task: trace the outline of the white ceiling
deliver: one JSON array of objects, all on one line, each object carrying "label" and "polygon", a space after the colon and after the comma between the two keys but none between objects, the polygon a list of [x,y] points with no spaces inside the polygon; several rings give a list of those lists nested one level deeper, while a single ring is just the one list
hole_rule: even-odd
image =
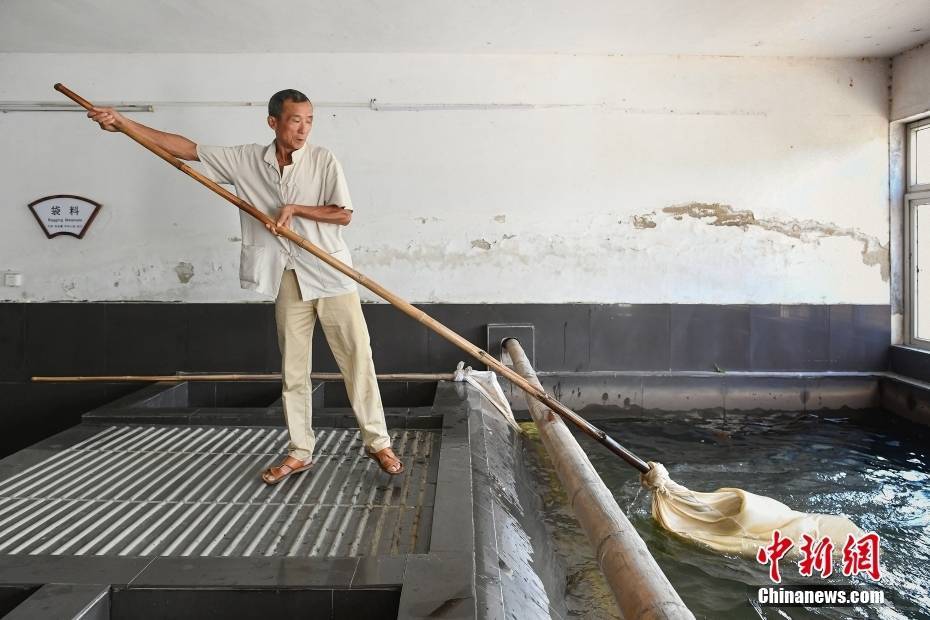
[{"label": "white ceiling", "polygon": [[930,40],[930,0],[559,0],[38,0],[0,0],[0,52],[316,52],[441,53],[542,53],[789,56],[808,57],[888,57]]}]

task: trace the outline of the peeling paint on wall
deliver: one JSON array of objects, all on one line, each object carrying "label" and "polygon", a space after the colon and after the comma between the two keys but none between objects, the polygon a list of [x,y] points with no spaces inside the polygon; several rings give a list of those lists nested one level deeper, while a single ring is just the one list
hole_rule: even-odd
[{"label": "peeling paint on wall", "polygon": [[[750,58],[473,56],[387,55],[375,59],[384,66],[369,87],[422,101],[458,101],[457,78],[490,74],[467,95],[477,101],[525,100],[555,104],[527,111],[447,109],[423,122],[417,114],[374,114],[368,109],[345,108],[322,142],[344,156],[353,196],[364,208],[344,233],[357,269],[413,300],[449,303],[887,303],[889,286],[879,278],[885,248],[852,238],[817,239],[823,233],[798,232],[805,240],[761,229],[766,217],[834,222],[888,242],[888,60]],[[59,147],[47,153],[58,183],[134,205],[140,220],[120,218],[119,210],[101,211],[102,225],[123,240],[115,245],[108,234],[57,240],[50,245],[68,249],[68,261],[31,261],[21,268],[22,256],[36,256],[39,232],[26,209],[0,231],[0,266],[24,269],[28,284],[23,290],[0,287],[0,298],[71,302],[76,295],[96,301],[267,302],[272,300],[239,286],[240,216],[194,184],[164,169],[165,183],[132,158],[117,157],[106,139],[88,141],[81,123],[67,128],[47,127]],[[153,80],[158,99],[204,103],[203,112],[224,117],[220,134],[246,137],[262,129],[248,108],[232,113],[208,82]],[[6,87],[10,98],[28,100],[31,92],[46,92],[50,65],[68,66],[73,82],[95,78],[84,54],[21,55],[5,59],[20,69]],[[5,168],[14,179],[9,200],[23,205],[42,176],[14,146],[35,139],[37,129],[0,114]],[[372,75],[365,55],[281,55],[281,60],[336,63],[319,87],[351,102],[353,95],[344,85]],[[709,226],[718,216],[676,221],[662,207],[710,200],[760,212],[740,228]],[[123,92],[119,76],[143,68],[154,76],[169,75],[176,55],[104,55],[123,69],[97,78],[99,92]],[[205,76],[235,74],[222,55],[182,55]],[[196,122],[165,106],[152,116],[152,123],[192,132]],[[90,175],[69,153],[113,167],[109,175]],[[201,268],[184,284],[175,269],[181,259]],[[265,57],[248,53],[236,60],[258,68]],[[552,63],[560,63],[559,80],[552,80]],[[246,89],[259,85],[260,77],[243,81]],[[398,151],[395,136],[405,135],[405,148]],[[62,286],[72,280],[78,284],[68,295]],[[403,80],[418,82],[405,91]]]},{"label": "peeling paint on wall", "polygon": [[643,229],[655,228],[656,224],[652,219],[655,214],[651,213],[652,214],[636,215],[632,216],[631,222],[634,228]]},{"label": "peeling paint on wall", "polygon": [[194,275],[194,269],[193,264],[181,261],[174,269],[176,273],[179,281],[183,284],[187,284],[191,280]]},{"label": "peeling paint on wall", "polygon": [[835,224],[808,220],[768,218],[757,218],[751,210],[736,210],[731,206],[718,203],[694,203],[664,207],[663,212],[669,214],[676,220],[681,220],[685,217],[700,219],[713,219],[708,224],[713,226],[736,227],[746,230],[750,227],[756,227],[804,241],[816,240],[821,237],[848,237],[862,243],[862,262],[868,266],[879,266],[882,280],[888,282],[890,273],[889,248],[888,243],[882,244],[877,237],[866,235],[854,228],[842,228]]}]

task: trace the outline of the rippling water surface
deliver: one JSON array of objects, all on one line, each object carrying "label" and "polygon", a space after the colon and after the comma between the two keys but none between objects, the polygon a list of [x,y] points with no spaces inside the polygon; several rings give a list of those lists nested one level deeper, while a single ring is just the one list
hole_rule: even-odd
[{"label": "rippling water surface", "polygon": [[[764,412],[737,414],[651,414],[599,422],[600,427],[644,459],[664,462],[674,480],[694,490],[707,491],[729,485],[776,499],[799,511],[845,514],[865,530],[881,534],[882,587],[886,592],[885,606],[836,608],[758,607],[753,586],[769,585],[766,568],[751,560],[712,553],[679,540],[659,529],[650,517],[649,493],[639,487],[638,474],[621,460],[586,437],[578,438],[606,483],[682,597],[698,618],[721,619],[754,618],[872,618],[885,619],[930,618],[930,430],[879,410],[820,414]],[[581,548],[576,525],[559,503],[548,498],[552,509],[547,519],[561,541],[561,550],[581,586],[569,583],[567,587],[574,613],[581,617],[615,617],[601,584],[589,576],[593,566],[590,554]],[[850,584],[860,587],[875,587],[869,580],[801,578],[795,562],[783,560],[780,565],[784,584]],[[529,461],[538,467],[543,480],[554,478],[542,452],[535,448]],[[841,562],[835,556],[834,575],[839,575]]]}]

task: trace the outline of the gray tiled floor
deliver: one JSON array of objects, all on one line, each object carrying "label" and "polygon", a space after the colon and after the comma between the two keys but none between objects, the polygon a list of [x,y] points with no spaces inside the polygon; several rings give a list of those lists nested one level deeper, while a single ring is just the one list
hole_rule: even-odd
[{"label": "gray tiled floor", "polygon": [[406,474],[394,478],[382,473],[365,455],[356,429],[318,429],[314,469],[269,488],[258,479],[259,471],[278,460],[287,438],[282,428],[239,427],[112,425],[78,444],[65,448],[47,461],[0,482],[0,553],[71,556],[258,556],[335,557],[421,553],[427,551],[439,450],[439,432],[426,430],[404,430],[393,432],[393,445],[407,466]]}]

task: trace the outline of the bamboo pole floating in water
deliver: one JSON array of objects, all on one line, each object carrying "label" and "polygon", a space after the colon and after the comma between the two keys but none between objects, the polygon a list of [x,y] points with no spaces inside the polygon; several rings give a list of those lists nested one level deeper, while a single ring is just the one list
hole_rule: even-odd
[{"label": "bamboo pole floating in water", "polygon": [[[389,302],[394,306],[500,374],[573,424],[642,473],[650,471],[647,463],[627,450],[617,442],[541,389],[534,386],[486,352],[408,302],[311,243],[289,228],[277,228],[274,220],[247,202],[195,170],[162,148],[128,128],[118,127],[120,131],[162,159],[224,198],[243,211],[276,230],[279,234]],[[89,111],[94,105],[58,82],[54,88]]]},{"label": "bamboo pole floating in water", "polygon": [[[31,381],[39,383],[121,382],[176,382],[199,381],[234,382],[243,381],[281,381],[281,373],[230,373],[206,374],[149,375],[49,376],[32,376]],[[377,380],[382,381],[428,382],[446,380],[452,380],[454,375],[450,373],[388,373],[375,375]],[[341,381],[344,377],[339,373],[311,373],[311,379],[319,381]]]},{"label": "bamboo pole floating in water", "polygon": [[[687,608],[608,489],[575,439],[562,420],[533,398],[526,398],[530,413],[537,426],[544,445],[570,501],[573,510],[592,547],[597,560],[624,618],[628,620],[677,619],[693,619],[694,615]],[[514,369],[524,378],[539,389],[543,389],[523,349],[515,339],[506,339],[504,346],[514,363]]]}]

